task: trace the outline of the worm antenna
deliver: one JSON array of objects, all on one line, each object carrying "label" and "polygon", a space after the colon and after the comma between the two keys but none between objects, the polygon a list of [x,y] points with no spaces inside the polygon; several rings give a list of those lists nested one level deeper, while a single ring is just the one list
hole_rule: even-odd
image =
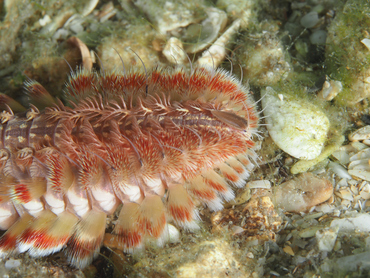
[{"label": "worm antenna", "polygon": [[146,93],[146,97],[148,94],[148,75],[145,65],[143,61],[140,57],[134,50],[130,49],[139,59],[141,62],[144,68],[146,79],[146,87],[145,89]]},{"label": "worm antenna", "polygon": [[102,73],[103,76],[105,76],[105,70],[102,62],[98,54],[94,51],[93,52],[96,56],[98,58]]},{"label": "worm antenna", "polygon": [[121,61],[124,75],[124,77],[128,76],[126,74],[126,68],[125,68],[123,60],[119,52],[114,48],[113,48],[118,55]]}]

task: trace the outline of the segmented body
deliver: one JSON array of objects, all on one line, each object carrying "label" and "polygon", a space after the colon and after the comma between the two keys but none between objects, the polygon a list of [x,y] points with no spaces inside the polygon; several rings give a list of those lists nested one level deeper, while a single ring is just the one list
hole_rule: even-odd
[{"label": "segmented body", "polygon": [[[256,132],[258,118],[247,89],[226,72],[197,68],[191,74],[181,70],[155,70],[149,74],[132,73],[125,75],[88,72],[82,70],[72,74],[67,85],[67,97],[72,106],[68,107],[60,103],[41,112],[34,108],[26,113],[17,115],[4,111],[1,115],[0,136],[1,204],[1,227],[8,230],[0,240],[0,253],[5,256],[15,251],[28,252],[34,256],[44,256],[65,248],[72,265],[82,268],[89,264],[98,253],[104,237],[106,216],[113,213],[119,204],[124,203],[111,238],[123,250],[130,251],[140,248],[147,238],[156,240],[160,244],[167,235],[166,223],[172,221],[179,226],[189,229],[196,228],[197,214],[194,201],[199,200],[214,210],[222,209],[222,200],[230,200],[235,196],[228,185],[242,186],[252,166],[247,156],[254,155],[252,137]],[[42,93],[45,89],[35,81],[26,85],[29,91]]]}]

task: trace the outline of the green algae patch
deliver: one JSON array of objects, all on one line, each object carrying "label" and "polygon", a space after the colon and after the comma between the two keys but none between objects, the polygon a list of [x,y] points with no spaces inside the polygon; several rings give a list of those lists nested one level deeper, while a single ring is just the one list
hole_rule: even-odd
[{"label": "green algae patch", "polygon": [[344,5],[343,9],[334,19],[329,28],[328,33],[326,51],[326,62],[327,72],[330,78],[343,82],[343,91],[336,97],[336,101],[343,106],[352,105],[370,96],[370,51],[361,41],[366,38],[370,39],[370,34],[366,31],[370,25],[370,3],[367,1],[360,1],[350,0]]}]

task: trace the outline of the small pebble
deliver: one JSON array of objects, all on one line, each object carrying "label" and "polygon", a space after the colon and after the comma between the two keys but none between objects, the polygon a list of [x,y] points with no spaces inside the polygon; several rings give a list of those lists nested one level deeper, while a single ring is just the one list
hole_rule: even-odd
[{"label": "small pebble", "polygon": [[74,23],[69,26],[70,30],[76,34],[78,34],[82,32],[83,32],[84,28],[80,22],[75,22],[77,23]]},{"label": "small pebble", "polygon": [[323,30],[317,30],[312,33],[309,38],[311,43],[313,44],[320,45],[325,44],[327,35],[327,32]]},{"label": "small pebble", "polygon": [[284,252],[292,256],[294,256],[294,252],[292,248],[289,246],[285,246],[283,249]]},{"label": "small pebble", "polygon": [[42,19],[39,19],[39,22],[41,26],[45,26],[52,21],[51,20],[51,19],[49,15],[45,15]]},{"label": "small pebble", "polygon": [[9,259],[9,260],[5,262],[5,267],[6,269],[10,269],[18,267],[21,265],[21,260],[19,260]]},{"label": "small pebble", "polygon": [[315,236],[316,232],[322,227],[319,226],[312,226],[314,227],[309,227],[304,229],[300,231],[299,232],[299,236],[302,238],[309,238]]},{"label": "small pebble", "polygon": [[307,28],[311,28],[315,26],[319,21],[318,13],[315,11],[313,11],[308,13],[301,18],[300,23],[303,27]]},{"label": "small pebble", "polygon": [[167,225],[168,231],[168,242],[171,243],[175,243],[180,242],[180,233],[178,229],[174,226],[170,224]]},{"label": "small pebble", "polygon": [[339,228],[325,228],[327,229],[318,230],[316,233],[317,244],[320,251],[323,251],[330,252],[333,250],[338,233]]}]

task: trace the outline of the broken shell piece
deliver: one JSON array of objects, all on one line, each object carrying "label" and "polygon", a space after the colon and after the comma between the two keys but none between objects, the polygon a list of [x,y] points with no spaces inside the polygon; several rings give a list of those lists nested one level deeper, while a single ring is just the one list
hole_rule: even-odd
[{"label": "broken shell piece", "polygon": [[345,179],[351,179],[351,177],[346,169],[338,163],[334,162],[329,162],[328,168],[330,169],[338,176]]},{"label": "broken shell piece", "polygon": [[67,9],[69,10],[64,10],[59,13],[59,14],[52,18],[52,21],[44,26],[41,30],[40,33],[43,34],[54,34],[59,28],[63,27],[63,26],[70,17],[73,16],[74,12],[73,10]]},{"label": "broken shell piece", "polygon": [[366,213],[359,213],[352,217],[348,217],[340,219],[335,219],[331,222],[330,227],[335,228],[339,228],[339,231],[342,232],[349,233],[353,233],[357,231],[360,232],[365,233],[369,233],[370,231],[370,215]]},{"label": "broken shell piece", "polygon": [[251,196],[251,191],[247,186],[246,189],[241,193],[236,196],[235,199],[232,200],[225,204],[226,209],[227,208],[235,205],[239,205],[245,203],[250,200]]},{"label": "broken shell piece", "polygon": [[349,163],[349,159],[350,157],[347,151],[341,148],[340,147],[337,151],[333,152],[332,156],[340,162],[338,163],[345,165]]},{"label": "broken shell piece", "polygon": [[85,43],[82,42],[79,38],[75,37],[70,37],[67,41],[69,44],[76,47],[80,50],[82,59],[82,64],[84,68],[85,69],[89,71],[92,69],[93,64],[92,59],[90,55],[90,52],[88,48]]},{"label": "broken shell piece", "polygon": [[327,228],[320,230],[319,229],[316,233],[317,244],[320,251],[324,251],[331,252],[333,249],[335,244],[339,229],[340,228],[336,227],[334,228]]},{"label": "broken shell piece", "polygon": [[94,10],[97,5],[99,1],[100,0],[91,0],[87,1],[87,2],[83,8],[82,12],[81,13],[82,16],[85,17],[88,15]]},{"label": "broken shell piece", "polygon": [[224,32],[222,36],[217,39],[208,50],[204,52],[197,62],[197,64],[201,66],[203,65],[215,68],[217,68],[224,59],[225,59],[227,50],[227,46],[231,41],[233,36],[238,32],[241,25],[241,20],[239,19],[234,21],[230,27]]},{"label": "broken shell piece", "polygon": [[366,126],[365,126],[351,133],[348,137],[350,141],[358,141],[365,140],[370,138],[370,125]]},{"label": "broken shell piece", "polygon": [[112,17],[116,14],[118,10],[115,8],[113,2],[108,2],[107,4],[103,5],[100,11],[96,15],[100,22],[102,23],[106,21]]},{"label": "broken shell piece", "polygon": [[359,195],[362,196],[360,197],[366,200],[370,199],[370,184],[368,183],[366,183],[362,188],[360,192],[359,191]]},{"label": "broken shell piece", "polygon": [[324,100],[329,101],[330,101],[342,91],[343,87],[342,83],[340,81],[330,80],[326,80],[323,85],[323,86],[321,90],[318,94],[318,97]]},{"label": "broken shell piece", "polygon": [[312,207],[328,200],[332,196],[333,192],[333,186],[331,182],[325,179],[319,178],[310,173],[304,173],[297,178],[284,183],[276,187],[274,197],[274,202],[276,206],[281,208],[286,211],[291,212],[303,212],[307,211]]},{"label": "broken shell piece", "polygon": [[362,42],[368,49],[370,52],[370,39],[364,38],[366,39],[361,40],[361,44]]},{"label": "broken shell piece", "polygon": [[356,154],[351,156],[349,159],[350,162],[364,159],[370,159],[370,149],[368,148],[361,150],[357,153]]},{"label": "broken shell piece", "polygon": [[219,34],[225,27],[227,23],[227,16],[225,12],[216,8],[211,7],[206,10],[207,18],[199,24],[192,24],[187,27],[183,39],[184,42],[187,43],[186,52],[189,53],[196,53],[203,50],[207,47],[217,38]]},{"label": "broken shell piece", "polygon": [[366,170],[360,169],[351,169],[347,171],[349,172],[348,173],[352,176],[354,176],[361,179],[368,181],[370,181],[370,172]]},{"label": "broken shell piece", "polygon": [[269,189],[271,188],[271,184],[270,181],[266,180],[255,180],[257,181],[252,181],[248,182],[246,186],[248,187],[246,188],[253,189],[258,188]]},{"label": "broken shell piece", "polygon": [[183,45],[181,41],[177,38],[173,37],[171,37],[166,44],[164,48],[162,54],[166,57],[168,61],[174,64],[182,64],[186,61],[187,57],[184,48],[183,50]]},{"label": "broken shell piece", "polygon": [[353,195],[348,188],[343,188],[345,189],[340,189],[338,193],[337,193],[342,200],[347,200],[352,202],[353,200]]},{"label": "broken shell piece", "polygon": [[291,168],[291,172],[292,174],[296,174],[306,172],[312,167],[320,167],[320,163],[322,165],[327,164],[327,158],[342,145],[345,140],[345,138],[343,135],[339,135],[332,138],[331,143],[325,146],[321,153],[315,158],[311,160],[301,160],[295,163]]},{"label": "broken shell piece", "polygon": [[367,181],[370,181],[370,167],[369,163],[370,157],[370,149],[368,148],[367,148],[360,151],[356,154],[350,157],[350,161],[351,161],[348,166],[348,173],[353,176],[363,179]]},{"label": "broken shell piece", "polygon": [[238,226],[235,226],[235,225],[231,227],[232,234],[235,235],[239,234],[245,231],[244,230],[242,227]]}]

